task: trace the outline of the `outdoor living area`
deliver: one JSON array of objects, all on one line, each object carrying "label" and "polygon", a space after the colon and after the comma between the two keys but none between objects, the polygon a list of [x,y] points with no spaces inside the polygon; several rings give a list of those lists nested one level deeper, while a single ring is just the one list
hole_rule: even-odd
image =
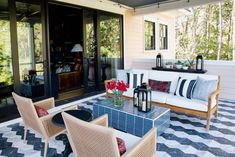
[{"label": "outdoor living area", "polygon": [[235,28],[235,0],[129,0],[0,0],[0,156],[15,157],[118,157],[218,157],[235,157]]}]

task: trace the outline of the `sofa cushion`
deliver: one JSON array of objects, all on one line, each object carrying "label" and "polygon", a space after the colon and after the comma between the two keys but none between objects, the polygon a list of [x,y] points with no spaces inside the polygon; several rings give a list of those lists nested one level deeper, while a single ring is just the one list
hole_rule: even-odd
[{"label": "sofa cushion", "polygon": [[152,91],[152,100],[153,102],[162,103],[166,103],[167,98],[171,97],[172,96],[174,95],[170,93],[168,93],[157,91]]},{"label": "sofa cushion", "polygon": [[217,80],[206,80],[200,77],[198,77],[197,80],[193,93],[193,98],[195,99],[199,99],[204,101],[208,101],[208,97],[212,92],[216,90],[217,86]]},{"label": "sofa cushion", "polygon": [[116,79],[119,80],[123,80],[125,84],[126,82],[127,84],[127,72],[129,72],[129,70],[117,69],[116,72]]},{"label": "sofa cushion", "polygon": [[129,88],[136,88],[136,87],[141,85],[143,82],[143,78],[144,74],[143,73],[137,74],[138,73],[127,72],[127,83],[129,84]]},{"label": "sofa cushion", "polygon": [[161,81],[153,80],[149,79],[148,84],[151,88],[153,92],[154,91],[157,91],[169,93],[171,82],[169,81]]},{"label": "sofa cushion", "polygon": [[127,151],[133,148],[141,139],[141,138],[128,133],[123,132],[118,130],[115,130],[115,133],[116,137],[122,138],[124,140],[126,147],[126,149]]},{"label": "sofa cushion", "polygon": [[[168,98],[167,97],[166,104],[173,106],[181,107],[183,108],[195,110],[207,112],[208,110],[208,102],[196,99],[189,99],[182,97],[176,96],[172,96]],[[213,102],[211,108],[215,106],[215,102],[214,104]]]},{"label": "sofa cushion", "polygon": [[155,71],[151,70],[148,75],[149,77],[149,79],[160,81],[169,81],[171,82],[170,91],[168,92],[173,93],[174,93],[176,89],[179,77],[179,73],[175,72],[171,72],[159,71]]},{"label": "sofa cushion", "polygon": [[129,97],[133,97],[134,88],[127,88],[127,91],[123,93],[123,95]]},{"label": "sofa cushion", "polygon": [[175,95],[188,98],[191,99],[192,97],[193,90],[195,86],[196,80],[194,79],[190,79],[180,78],[178,83],[176,91],[175,90]]},{"label": "sofa cushion", "polygon": [[149,74],[148,76],[149,71],[148,70],[140,69],[131,69],[130,72],[137,74],[144,74],[143,77],[142,83],[143,81],[143,83],[147,83],[148,82],[148,78]]}]

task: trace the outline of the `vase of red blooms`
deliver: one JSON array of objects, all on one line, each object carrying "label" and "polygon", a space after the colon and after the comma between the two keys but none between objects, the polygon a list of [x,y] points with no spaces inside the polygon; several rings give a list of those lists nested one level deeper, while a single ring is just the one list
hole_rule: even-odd
[{"label": "vase of red blooms", "polygon": [[117,107],[121,106],[122,98],[123,93],[127,91],[127,89],[129,86],[130,85],[126,84],[122,81],[113,81],[109,83],[107,87],[108,87],[109,90],[112,90],[113,94],[113,97],[114,105]]}]

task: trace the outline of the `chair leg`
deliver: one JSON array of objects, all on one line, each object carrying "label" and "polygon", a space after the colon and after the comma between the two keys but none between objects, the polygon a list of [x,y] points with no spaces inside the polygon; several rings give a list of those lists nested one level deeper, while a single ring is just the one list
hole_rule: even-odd
[{"label": "chair leg", "polygon": [[44,151],[44,157],[46,157],[47,153],[48,145],[48,139],[45,140]]},{"label": "chair leg", "polygon": [[215,111],[214,115],[217,119],[218,115],[218,104],[216,107],[216,111]]},{"label": "chair leg", "polygon": [[207,118],[206,130],[209,131],[210,127],[211,115],[209,114]]},{"label": "chair leg", "polygon": [[28,129],[26,125],[24,128],[24,143],[28,142],[26,140],[27,133],[27,129]]}]

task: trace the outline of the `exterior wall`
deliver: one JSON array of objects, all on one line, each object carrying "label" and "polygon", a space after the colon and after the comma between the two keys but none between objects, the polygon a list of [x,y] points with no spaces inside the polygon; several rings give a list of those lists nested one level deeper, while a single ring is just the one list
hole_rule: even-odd
[{"label": "exterior wall", "polygon": [[[125,61],[124,65],[125,69],[133,67],[133,63],[136,59],[140,58],[145,59],[155,58],[158,53],[160,52],[166,60],[167,59],[174,59],[175,57],[175,52],[174,54],[175,48],[175,25],[174,18],[165,15],[160,13],[146,15],[144,16],[137,16],[133,15],[133,11],[126,11],[124,17],[124,28],[125,32],[124,37],[124,48],[125,46],[124,53]],[[158,45],[159,41],[158,40],[158,22],[163,24],[167,24],[168,26],[168,50],[163,50],[145,51],[144,44],[144,22],[145,18],[147,20],[152,20],[156,21],[156,30],[155,28],[156,36],[156,47],[158,50]]]},{"label": "exterior wall", "polygon": [[[221,90],[220,98],[224,99],[235,100],[235,72],[234,74],[235,68],[235,63],[233,62],[224,62],[210,61],[206,61],[205,64],[205,69],[209,71],[205,74],[220,75],[221,79]],[[147,69],[149,70],[156,65],[155,63],[155,59],[137,59],[139,60],[135,60],[130,68],[141,69]]]}]

